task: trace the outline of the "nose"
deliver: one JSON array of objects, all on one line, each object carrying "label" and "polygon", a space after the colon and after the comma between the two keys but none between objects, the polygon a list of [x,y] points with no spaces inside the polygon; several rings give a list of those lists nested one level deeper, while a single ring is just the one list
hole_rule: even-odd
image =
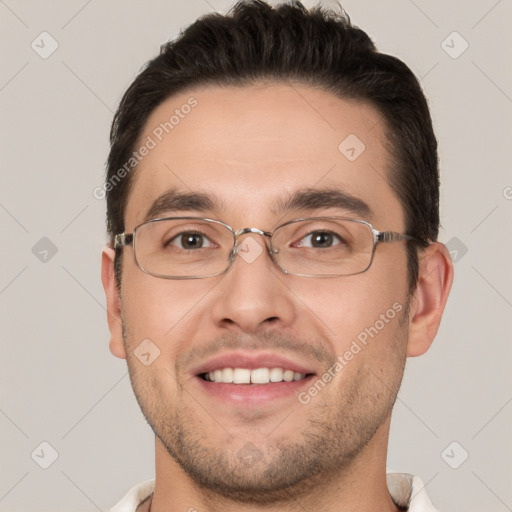
[{"label": "nose", "polygon": [[271,326],[284,326],[289,325],[293,322],[295,315],[292,293],[284,282],[286,276],[275,266],[269,253],[267,244],[264,237],[258,236],[253,231],[244,233],[242,239],[238,240],[235,259],[229,269],[215,289],[214,305],[212,309],[213,321],[217,326],[246,333],[254,333]]}]

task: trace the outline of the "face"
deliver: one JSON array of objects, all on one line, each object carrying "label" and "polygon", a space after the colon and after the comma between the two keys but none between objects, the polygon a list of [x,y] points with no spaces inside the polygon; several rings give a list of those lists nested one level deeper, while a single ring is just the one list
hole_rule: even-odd
[{"label": "face", "polygon": [[[134,262],[132,246],[124,247],[120,310],[123,329],[114,328],[110,349],[120,357],[126,357],[136,397],[170,466],[182,468],[200,485],[243,500],[266,501],[317,477],[326,481],[342,468],[347,468],[387,434],[391,409],[402,378],[408,339],[406,242],[378,244],[370,270],[358,275],[328,278],[299,277],[280,272],[265,249],[269,241],[253,232],[240,237],[240,242],[254,258],[237,256],[227,273],[203,279],[173,280],[158,278],[141,271]],[[341,216],[369,221],[379,230],[404,231],[403,211],[387,180],[389,170],[383,122],[373,108],[308,86],[262,85],[241,88],[213,87],[192,90],[169,99],[153,112],[140,139],[140,146],[151,137],[156,143],[138,165],[124,215],[127,234],[148,218],[178,216],[205,217],[222,221],[237,230],[248,226],[271,232],[278,225],[300,217]],[[230,379],[230,367],[238,377],[278,381],[258,384],[217,382]],[[204,203],[175,199],[194,192],[209,196]],[[167,135],[162,126],[178,108],[181,114]],[[311,200],[293,202],[289,199],[306,192]],[[187,102],[195,107],[181,109]]]}]

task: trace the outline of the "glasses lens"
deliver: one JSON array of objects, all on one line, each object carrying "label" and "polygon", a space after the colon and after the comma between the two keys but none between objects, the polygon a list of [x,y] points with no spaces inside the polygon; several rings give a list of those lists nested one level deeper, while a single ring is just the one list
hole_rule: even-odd
[{"label": "glasses lens", "polygon": [[203,277],[218,274],[224,271],[227,267],[229,254],[233,246],[233,236],[231,231],[219,222],[193,218],[177,218],[170,219],[150,221],[138,227],[135,231],[134,251],[137,263],[141,269],[148,273],[159,276],[172,278]]},{"label": "glasses lens", "polygon": [[276,260],[283,270],[292,274],[311,276],[339,276],[350,275],[363,272],[370,266],[373,250],[373,235],[370,227],[364,223],[348,220],[316,218],[290,222],[275,231],[272,241]]}]

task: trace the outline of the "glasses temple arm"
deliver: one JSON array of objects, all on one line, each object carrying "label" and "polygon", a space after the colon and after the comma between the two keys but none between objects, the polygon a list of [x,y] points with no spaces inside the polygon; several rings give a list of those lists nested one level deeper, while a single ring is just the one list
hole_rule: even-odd
[{"label": "glasses temple arm", "polygon": [[114,240],[114,248],[116,249],[123,246],[130,245],[133,241],[133,233],[131,234],[122,233],[120,234],[115,235]]},{"label": "glasses temple arm", "polygon": [[381,232],[380,231],[376,233],[376,243],[386,243],[405,240],[406,241],[414,241],[426,247],[429,245],[429,242],[410,235],[404,234],[399,233],[391,231]]}]

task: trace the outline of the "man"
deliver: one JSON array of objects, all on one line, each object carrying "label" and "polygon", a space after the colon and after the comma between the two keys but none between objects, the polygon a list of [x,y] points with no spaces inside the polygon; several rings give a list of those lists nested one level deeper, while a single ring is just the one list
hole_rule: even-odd
[{"label": "man", "polygon": [[435,511],[418,476],[386,473],[386,454],[391,414],[408,356],[417,356],[427,351],[437,332],[454,274],[447,248],[436,241],[439,227],[437,146],[426,101],[415,76],[400,60],[377,52],[366,33],[352,26],[347,17],[318,9],[307,11],[299,2],[273,8],[260,1],[239,2],[227,16],[211,15],[198,20],[148,64],[127,91],[114,119],[106,185],[108,229],[112,243],[103,250],[102,280],[106,291],[111,353],[126,359],[135,396],[155,435],[156,478],[134,487],[112,511],[362,511]]}]

